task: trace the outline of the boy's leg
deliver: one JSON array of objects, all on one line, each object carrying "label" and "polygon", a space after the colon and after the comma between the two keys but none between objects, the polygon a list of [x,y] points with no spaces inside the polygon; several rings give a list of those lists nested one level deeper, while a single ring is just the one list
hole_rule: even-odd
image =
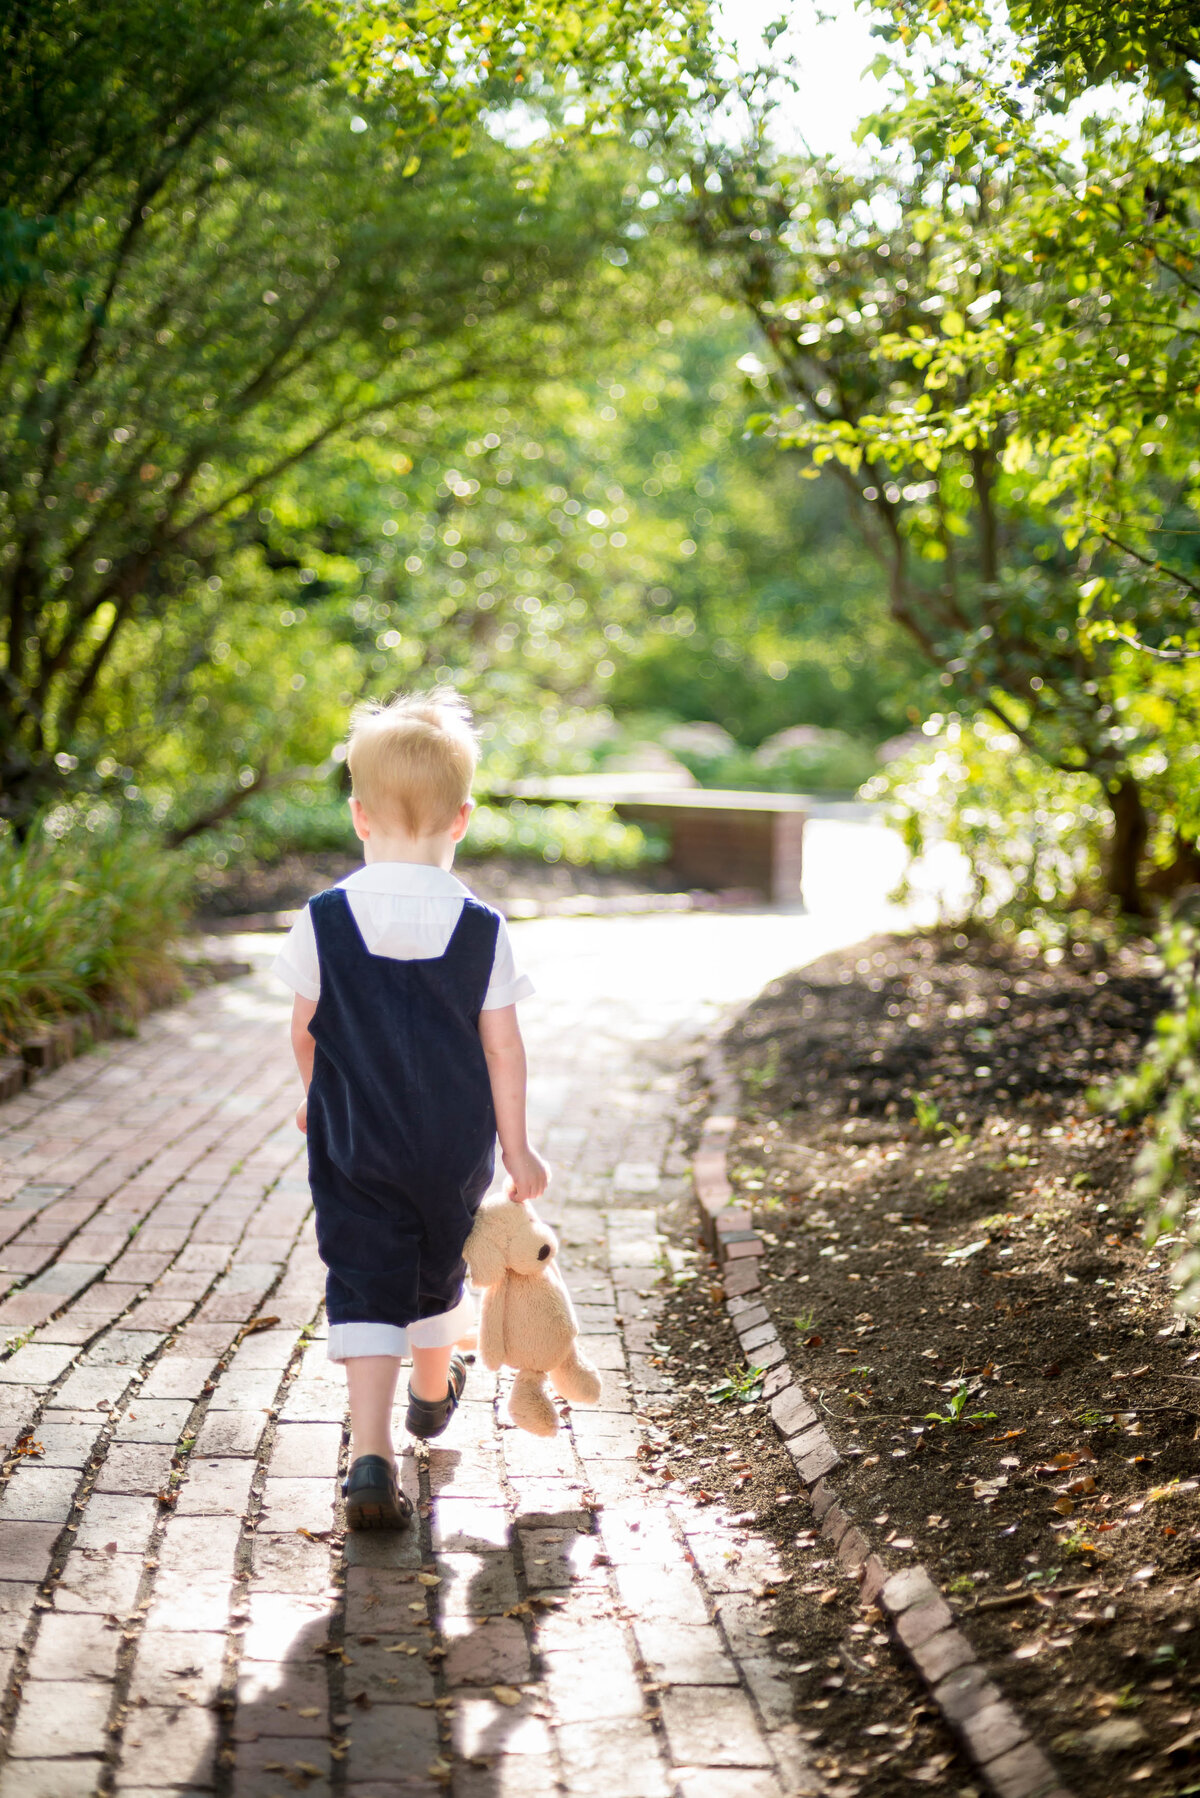
[{"label": "boy's leg", "polygon": [[423,1348],[412,1345],[411,1350],[413,1366],[410,1390],[414,1396],[431,1403],[439,1403],[446,1398],[449,1387],[449,1371],[453,1345],[443,1347]]},{"label": "boy's leg", "polygon": [[[392,1412],[401,1363],[397,1356],[352,1356],[345,1361],[351,1419],[351,1461],[368,1454],[381,1456],[390,1464],[394,1458],[391,1428]],[[442,1393],[446,1390],[443,1376]]]}]

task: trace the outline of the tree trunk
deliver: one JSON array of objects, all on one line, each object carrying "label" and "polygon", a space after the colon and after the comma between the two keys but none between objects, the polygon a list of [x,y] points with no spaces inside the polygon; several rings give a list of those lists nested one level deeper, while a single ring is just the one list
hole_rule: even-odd
[{"label": "tree trunk", "polygon": [[274,784],[265,766],[254,772],[253,779],[246,784],[230,790],[218,801],[184,825],[177,827],[168,833],[166,840],[169,847],[178,847],[203,831],[214,827],[233,815],[252,796]]},{"label": "tree trunk", "polygon": [[1170,899],[1186,888],[1200,888],[1200,846],[1177,833],[1174,840],[1174,852],[1171,862],[1154,870],[1144,883],[1145,893]]},{"label": "tree trunk", "polygon": [[41,809],[50,801],[62,781],[53,765],[45,759],[34,759],[27,755],[16,741],[12,741],[0,749],[0,820],[11,827],[18,841],[26,839]]},{"label": "tree trunk", "polygon": [[1139,917],[1147,915],[1147,907],[1140,880],[1140,869],[1149,834],[1149,822],[1137,782],[1130,774],[1123,774],[1109,787],[1107,795],[1113,819],[1113,835],[1110,843],[1106,872],[1106,890],[1117,901],[1123,913]]}]

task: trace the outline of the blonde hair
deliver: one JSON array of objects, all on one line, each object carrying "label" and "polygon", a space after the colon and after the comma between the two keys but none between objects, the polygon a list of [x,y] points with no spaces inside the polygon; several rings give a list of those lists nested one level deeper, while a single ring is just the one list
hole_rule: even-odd
[{"label": "blonde hair", "polygon": [[452,688],[439,688],[423,695],[399,696],[386,705],[371,701],[357,706],[352,713],[346,751],[353,793],[370,819],[380,825],[398,824],[412,837],[432,835],[448,828],[469,795],[479,750],[468,707]]}]

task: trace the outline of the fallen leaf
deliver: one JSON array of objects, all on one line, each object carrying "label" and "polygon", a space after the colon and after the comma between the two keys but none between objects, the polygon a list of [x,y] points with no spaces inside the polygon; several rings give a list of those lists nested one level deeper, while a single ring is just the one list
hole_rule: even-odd
[{"label": "fallen leaf", "polygon": [[314,1706],[299,1708],[296,1713],[299,1717],[310,1719],[318,1717],[321,1713],[320,1707]]},{"label": "fallen leaf", "polygon": [[333,1531],[329,1530],[314,1532],[302,1526],[298,1526],[295,1532],[312,1542],[324,1542],[329,1540]]},{"label": "fallen leaf", "polygon": [[416,1577],[418,1582],[424,1586],[432,1588],[438,1586],[441,1582],[441,1576],[427,1572],[419,1572]]},{"label": "fallen leaf", "polygon": [[823,1337],[819,1334],[813,1334],[804,1339],[803,1346],[810,1347],[820,1347],[823,1343]]},{"label": "fallen leaf", "polygon": [[1075,1509],[1075,1505],[1072,1499],[1065,1494],[1055,1499],[1052,1507],[1055,1512],[1064,1516],[1072,1515]]},{"label": "fallen leaf", "polygon": [[252,1320],[244,1326],[239,1335],[243,1338],[276,1326],[280,1323],[280,1317],[276,1315],[269,1315]]},{"label": "fallen leaf", "polygon": [[819,1603],[823,1606],[827,1606],[837,1602],[840,1595],[837,1588],[824,1588],[819,1595]]},{"label": "fallen leaf", "polygon": [[504,1685],[496,1685],[491,1688],[492,1694],[501,1704],[508,1706],[515,1706],[521,1702],[522,1694],[513,1687]]},{"label": "fallen leaf", "polygon": [[1058,1377],[1062,1371],[1061,1365],[1057,1362],[1051,1361],[1042,1365],[1041,1372],[1043,1377],[1048,1379]]}]

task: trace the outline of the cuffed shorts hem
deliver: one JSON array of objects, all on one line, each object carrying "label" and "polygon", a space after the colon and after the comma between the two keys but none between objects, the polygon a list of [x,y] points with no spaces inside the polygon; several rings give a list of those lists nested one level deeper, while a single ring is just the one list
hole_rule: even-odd
[{"label": "cuffed shorts hem", "polygon": [[417,1320],[405,1327],[379,1322],[360,1321],[329,1325],[327,1355],[330,1362],[341,1363],[352,1358],[371,1356],[407,1357],[414,1346],[420,1348],[448,1347],[476,1327],[475,1305],[470,1295],[465,1289],[458,1303],[448,1311]]}]

